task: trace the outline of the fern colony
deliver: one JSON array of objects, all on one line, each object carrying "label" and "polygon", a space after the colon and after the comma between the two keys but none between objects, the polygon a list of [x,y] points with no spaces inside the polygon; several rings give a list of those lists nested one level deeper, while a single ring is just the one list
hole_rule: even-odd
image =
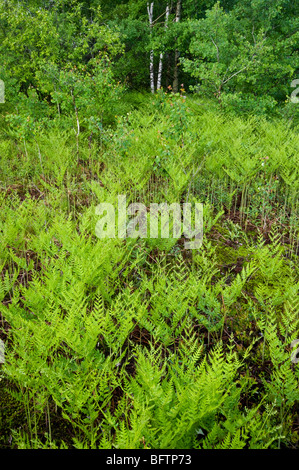
[{"label": "fern colony", "polygon": [[[234,117],[209,109],[197,101],[161,92],[137,110],[130,106],[130,94],[114,126],[101,131],[92,142],[83,131],[78,139],[70,132],[53,127],[37,132],[34,138],[18,138],[3,131],[1,144],[0,279],[1,338],[5,345],[5,361],[1,366],[0,447],[27,448],[176,449],[256,449],[296,447],[298,442],[299,369],[291,343],[299,338],[298,265],[298,133],[284,122],[268,122],[264,119]],[[95,236],[96,207],[99,202],[116,202],[118,194],[126,194],[128,202],[202,202],[204,206],[204,242],[199,250],[184,250],[183,239],[100,239]]]}]

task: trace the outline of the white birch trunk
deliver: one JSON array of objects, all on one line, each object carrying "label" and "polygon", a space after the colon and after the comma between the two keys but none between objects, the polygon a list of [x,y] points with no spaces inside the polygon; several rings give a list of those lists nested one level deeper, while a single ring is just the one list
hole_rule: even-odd
[{"label": "white birch trunk", "polygon": [[[179,56],[179,52],[176,48],[175,53],[175,62],[174,75],[173,88],[173,92],[176,93],[178,92],[178,66]],[[175,21],[177,24],[180,20],[181,16],[181,10],[182,0],[178,0],[177,2],[176,13]]]},{"label": "white birch trunk", "polygon": [[[163,62],[163,58],[164,54],[162,53],[160,53],[159,65],[157,83],[157,89],[158,91],[161,87],[162,78]],[[165,16],[166,14],[165,21],[165,30],[167,29],[169,13],[169,7],[167,4]]]},{"label": "white birch trunk", "polygon": [[[155,93],[154,73],[154,54],[153,50],[151,50],[150,55],[150,84],[151,92],[154,93]],[[152,36],[153,18],[153,12],[154,2],[152,2],[149,6],[149,2],[147,5],[147,8],[149,20],[151,34]]]}]

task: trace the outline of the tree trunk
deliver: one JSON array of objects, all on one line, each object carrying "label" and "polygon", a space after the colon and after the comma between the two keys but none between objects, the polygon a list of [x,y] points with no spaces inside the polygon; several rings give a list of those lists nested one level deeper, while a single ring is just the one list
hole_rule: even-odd
[{"label": "tree trunk", "polygon": [[165,82],[166,84],[166,88],[168,88],[170,84],[171,82],[172,84],[172,79],[171,66],[172,64],[171,55],[168,51],[167,56],[167,63],[166,74],[166,78]]},{"label": "tree trunk", "polygon": [[[157,89],[158,91],[161,87],[162,77],[163,61],[163,58],[164,54],[162,53],[160,53],[159,65],[157,83]],[[165,21],[165,30],[167,29],[169,13],[169,7],[167,4],[165,16],[166,14]]]},{"label": "tree trunk", "polygon": [[[179,54],[180,56],[178,49],[176,49],[175,52],[175,57],[174,72],[173,91],[175,93],[177,93],[179,88],[178,66],[179,58]],[[177,2],[176,11],[175,22],[177,23],[180,21],[181,17],[181,12],[182,0],[178,0]]]},{"label": "tree trunk", "polygon": [[[150,55],[150,84],[151,92],[154,93],[155,93],[154,73],[154,54],[153,50],[151,50]],[[154,2],[152,2],[149,6],[149,2],[147,5],[147,8],[149,20],[150,28],[150,34],[152,37],[153,19],[153,12]]]}]

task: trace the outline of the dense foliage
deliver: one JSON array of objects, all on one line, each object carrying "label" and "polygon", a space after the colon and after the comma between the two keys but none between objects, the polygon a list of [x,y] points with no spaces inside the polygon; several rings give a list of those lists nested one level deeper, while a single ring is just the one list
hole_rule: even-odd
[{"label": "dense foliage", "polygon": [[[0,448],[201,449],[298,448],[299,366],[293,344],[299,338],[298,221],[298,103],[291,99],[292,83],[298,76],[298,21],[295,2],[284,0],[207,1],[190,0],[154,2],[152,26],[146,1],[6,0],[0,4],[0,78],[5,84],[5,103],[0,103],[0,337],[5,345],[5,361],[0,366]],[[204,240],[200,250],[186,250],[182,238],[96,238],[98,202],[109,202],[116,206],[119,194],[126,194],[127,203],[203,202]],[[156,90],[160,70],[162,89]]]}]

